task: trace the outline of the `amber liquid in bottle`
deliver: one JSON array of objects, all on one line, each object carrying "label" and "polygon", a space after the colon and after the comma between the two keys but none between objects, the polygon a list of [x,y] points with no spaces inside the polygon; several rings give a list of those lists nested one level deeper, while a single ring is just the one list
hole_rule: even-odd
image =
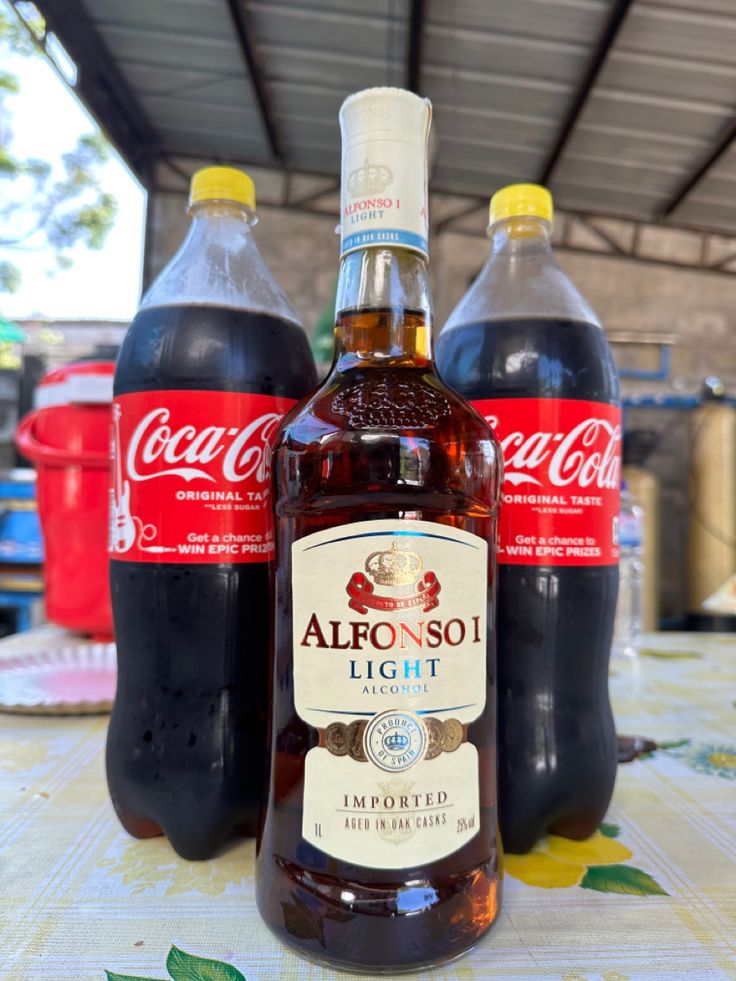
[{"label": "amber liquid in bottle", "polygon": [[[343,261],[336,328],[337,353],[332,372],[315,395],[294,409],[284,422],[274,455],[277,570],[272,715],[270,796],[258,846],[257,899],[262,917],[279,938],[308,957],[346,969],[394,974],[450,960],[468,950],[496,920],[500,900],[499,852],[497,843],[494,602],[495,598],[495,510],[500,483],[499,448],[483,420],[438,378],[431,356],[431,318],[424,257],[399,248],[373,248],[347,255]],[[292,544],[305,536],[340,525],[385,519],[427,521],[464,530],[488,542],[488,623],[486,689],[482,714],[469,724],[467,735],[478,751],[479,830],[467,843],[439,860],[416,867],[384,869],[371,865],[370,840],[366,839],[365,864],[348,863],[316,847],[302,836],[305,756],[320,740],[319,731],[302,720],[295,710],[293,675]]]}]

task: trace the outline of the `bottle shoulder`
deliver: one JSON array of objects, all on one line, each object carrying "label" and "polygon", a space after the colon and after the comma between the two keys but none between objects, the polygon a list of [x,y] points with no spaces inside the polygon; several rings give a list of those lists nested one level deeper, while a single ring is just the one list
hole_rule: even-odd
[{"label": "bottle shoulder", "polygon": [[437,346],[437,363],[443,378],[469,399],[516,397],[567,398],[616,403],[619,398],[618,376],[611,351],[601,326],[587,321],[536,316],[487,319],[447,326],[440,334]]},{"label": "bottle shoulder", "polygon": [[217,212],[201,213],[195,217],[181,246],[148,289],[141,301],[141,310],[171,304],[212,304],[274,315],[286,321],[299,322],[291,304],[264,261],[252,232],[251,223],[242,209],[221,206]]},{"label": "bottle shoulder", "polygon": [[358,507],[363,511],[424,511],[431,499],[432,507],[446,513],[478,512],[489,515],[497,505],[501,480],[501,451],[486,421],[462,399],[444,385],[434,373],[419,369],[372,369],[331,376],[316,393],[291,411],[284,421],[275,445],[274,462],[277,513]]},{"label": "bottle shoulder", "polygon": [[125,337],[118,360],[115,379],[115,394],[158,388],[208,388],[262,393],[297,399],[311,391],[316,383],[314,363],[305,333],[298,325],[273,314],[208,304],[177,304],[142,309],[135,317]]},{"label": "bottle shoulder", "polygon": [[560,266],[554,253],[548,244],[537,238],[516,241],[513,247],[492,252],[473,283],[451,314],[448,320],[450,326],[490,319],[535,318],[543,311],[546,316],[566,320],[582,321],[600,326],[599,319],[587,300]]},{"label": "bottle shoulder", "polygon": [[313,394],[292,409],[283,424],[277,445],[312,447],[316,452],[331,433],[346,439],[374,443],[383,436],[390,440],[401,437],[409,439],[442,440],[451,432],[454,441],[469,445],[483,443],[496,448],[495,437],[483,417],[430,368],[370,367],[340,374],[332,373]]}]

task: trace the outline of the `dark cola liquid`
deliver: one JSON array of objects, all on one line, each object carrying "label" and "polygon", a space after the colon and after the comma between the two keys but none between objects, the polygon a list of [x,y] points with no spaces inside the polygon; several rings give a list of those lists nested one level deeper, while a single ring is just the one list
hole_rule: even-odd
[{"label": "dark cola liquid", "polygon": [[[107,773],[111,797],[121,822],[130,833],[141,838],[164,832],[180,855],[194,859],[210,857],[231,831],[255,836],[265,777],[269,625],[269,563],[178,564],[163,562],[129,562],[111,561],[111,586],[118,659],[118,687],[107,741]],[[303,330],[278,318],[216,306],[175,306],[144,309],[134,320],[123,344],[115,377],[115,396],[150,390],[221,390],[299,399],[316,386],[313,359]]]},{"label": "dark cola liquid", "polygon": [[[576,839],[586,838],[597,829],[611,800],[616,772],[615,733],[608,692],[608,666],[618,587],[618,566],[560,566],[500,564],[498,578],[499,807],[503,848],[515,853],[528,851],[546,831]],[[537,318],[469,324],[440,334],[437,361],[442,378],[470,401],[491,398],[579,399],[617,404],[618,382],[613,361],[602,329],[584,322]]]}]

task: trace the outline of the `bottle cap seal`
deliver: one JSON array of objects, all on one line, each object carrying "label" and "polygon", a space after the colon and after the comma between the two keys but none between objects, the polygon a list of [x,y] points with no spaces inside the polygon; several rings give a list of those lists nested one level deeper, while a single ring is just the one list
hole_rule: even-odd
[{"label": "bottle cap seal", "polygon": [[551,193],[543,186],[536,184],[513,184],[505,187],[496,192],[490,200],[489,213],[489,224],[492,225],[500,220],[517,217],[536,217],[551,222],[553,217],[553,201]]},{"label": "bottle cap seal", "polygon": [[234,168],[219,166],[212,166],[201,169],[194,174],[191,181],[189,202],[190,206],[205,201],[221,200],[237,202],[246,206],[251,210],[255,210],[255,186],[249,175],[243,171]]},{"label": "bottle cap seal", "polygon": [[431,102],[408,90],[394,87],[374,87],[354,93],[345,99],[339,113],[343,151],[352,149],[355,145],[377,140],[387,140],[404,143],[426,151],[431,115]]}]

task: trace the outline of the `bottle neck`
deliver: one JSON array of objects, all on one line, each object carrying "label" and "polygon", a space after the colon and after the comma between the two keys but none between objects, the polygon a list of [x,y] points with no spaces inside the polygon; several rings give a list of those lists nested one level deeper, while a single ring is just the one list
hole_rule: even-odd
[{"label": "bottle neck", "polygon": [[546,220],[531,216],[520,216],[497,221],[490,227],[491,256],[510,259],[546,254],[553,260],[553,253],[550,238],[552,225]]},{"label": "bottle neck", "polygon": [[368,248],[350,253],[344,257],[341,264],[336,303],[335,345],[336,353],[334,370],[345,371],[355,367],[385,366],[427,366],[432,364],[432,312],[427,259],[419,253],[408,249],[381,246]]},{"label": "bottle neck", "polygon": [[191,223],[188,234],[184,240],[183,247],[187,247],[191,243],[196,243],[197,247],[209,244],[232,248],[242,247],[242,242],[252,240],[251,226],[258,221],[252,209],[234,202],[222,201],[204,201],[191,206],[189,212]]}]

